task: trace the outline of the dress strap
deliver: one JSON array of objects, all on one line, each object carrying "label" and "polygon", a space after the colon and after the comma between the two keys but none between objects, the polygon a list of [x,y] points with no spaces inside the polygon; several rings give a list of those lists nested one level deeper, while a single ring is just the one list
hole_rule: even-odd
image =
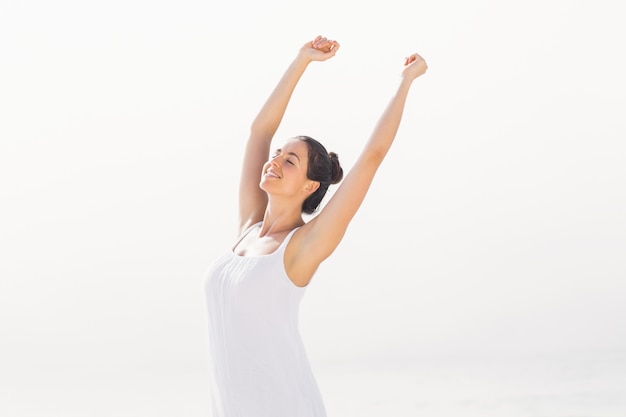
[{"label": "dress strap", "polygon": [[262,224],[262,221],[260,221],[252,225],[242,233],[233,246],[231,250],[234,251],[234,250],[245,237],[256,227],[261,224]]},{"label": "dress strap", "polygon": [[300,226],[291,230],[285,237],[281,243],[279,247],[279,251],[280,249],[284,250],[291,239],[291,238],[296,231],[300,228]]}]

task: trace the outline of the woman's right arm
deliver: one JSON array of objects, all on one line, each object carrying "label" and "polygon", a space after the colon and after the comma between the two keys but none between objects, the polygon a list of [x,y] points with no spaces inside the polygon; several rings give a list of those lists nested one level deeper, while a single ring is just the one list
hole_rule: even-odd
[{"label": "woman's right arm", "polygon": [[262,220],[267,206],[267,195],[259,186],[263,166],[269,157],[271,142],[274,135],[279,126],[296,85],[310,62],[315,61],[324,61],[334,56],[340,46],[337,42],[319,36],[313,40],[303,45],[295,58],[289,66],[252,123],[250,130],[250,135],[245,148],[239,188],[239,232]]}]

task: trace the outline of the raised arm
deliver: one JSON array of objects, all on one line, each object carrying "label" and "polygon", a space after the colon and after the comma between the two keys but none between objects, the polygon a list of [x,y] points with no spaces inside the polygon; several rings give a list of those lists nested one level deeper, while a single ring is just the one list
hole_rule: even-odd
[{"label": "raised arm", "polygon": [[305,226],[307,230],[302,235],[300,250],[303,255],[300,261],[312,263],[311,268],[328,257],[336,248],[343,236],[351,220],[360,206],[371,184],[375,174],[391,146],[393,142],[400,124],[409,90],[414,80],[427,71],[427,66],[423,58],[416,53],[405,59],[405,65],[400,82],[394,94],[377,123],[370,137],[354,165],[330,200],[318,215]]},{"label": "raised arm", "polygon": [[319,36],[312,41],[305,43],[289,66],[254,120],[250,129],[250,135],[245,148],[239,190],[239,232],[262,219],[267,205],[267,196],[264,191],[260,189],[259,185],[263,165],[269,157],[271,142],[274,135],[279,126],[296,85],[310,62],[315,61],[324,61],[334,56],[339,48],[339,43]]}]

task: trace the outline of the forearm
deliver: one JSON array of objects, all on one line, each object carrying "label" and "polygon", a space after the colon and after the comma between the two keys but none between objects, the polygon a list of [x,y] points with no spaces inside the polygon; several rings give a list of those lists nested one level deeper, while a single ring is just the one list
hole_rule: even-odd
[{"label": "forearm", "polygon": [[262,107],[251,126],[252,131],[256,137],[262,137],[271,138],[278,128],[297,84],[308,65],[311,61],[299,53],[286,70],[271,94]]},{"label": "forearm", "polygon": [[391,99],[377,123],[368,141],[365,151],[382,160],[390,148],[394,140],[402,118],[409,91],[413,80],[408,78],[403,77],[394,95]]}]

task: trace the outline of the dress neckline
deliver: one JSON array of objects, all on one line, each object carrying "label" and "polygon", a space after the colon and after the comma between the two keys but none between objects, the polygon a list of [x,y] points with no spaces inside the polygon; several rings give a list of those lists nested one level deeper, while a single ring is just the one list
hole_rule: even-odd
[{"label": "dress neckline", "polygon": [[233,246],[229,252],[233,256],[237,258],[259,258],[268,257],[277,254],[287,243],[290,239],[294,232],[302,226],[299,226],[289,231],[283,240],[280,244],[273,252],[265,254],[253,255],[240,255],[235,252],[236,248],[247,235],[258,226],[262,224],[262,221],[254,224],[247,229],[240,237]]}]

